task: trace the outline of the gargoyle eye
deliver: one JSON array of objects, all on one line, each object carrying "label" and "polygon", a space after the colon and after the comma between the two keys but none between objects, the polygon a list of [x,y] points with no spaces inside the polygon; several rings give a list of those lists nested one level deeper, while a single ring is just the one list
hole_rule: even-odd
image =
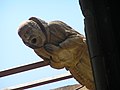
[{"label": "gargoyle eye", "polygon": [[31,35],[32,33],[32,31],[30,27],[29,29],[27,29],[25,33]]}]

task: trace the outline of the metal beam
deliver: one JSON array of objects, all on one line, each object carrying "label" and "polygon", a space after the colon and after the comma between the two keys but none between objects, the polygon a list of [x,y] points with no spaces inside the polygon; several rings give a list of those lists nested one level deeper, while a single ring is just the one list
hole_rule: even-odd
[{"label": "metal beam", "polygon": [[9,87],[3,90],[22,90],[34,87],[43,85],[55,82],[68,79],[73,78],[73,76],[69,73],[65,73],[67,74],[63,74],[58,76],[45,79],[41,80],[33,81],[35,82],[26,83],[19,85],[11,87]]},{"label": "metal beam", "polygon": [[33,69],[38,68],[49,65],[49,61],[39,61],[41,62],[36,62],[34,63],[21,66],[9,69],[1,71],[0,72],[0,77],[2,77],[14,74],[26,71]]}]

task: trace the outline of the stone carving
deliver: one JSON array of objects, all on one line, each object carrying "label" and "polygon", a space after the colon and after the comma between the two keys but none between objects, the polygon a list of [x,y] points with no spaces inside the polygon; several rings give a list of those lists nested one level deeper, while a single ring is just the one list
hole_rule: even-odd
[{"label": "stone carving", "polygon": [[48,60],[51,67],[58,69],[66,68],[66,69],[70,71],[70,72],[77,81],[81,84],[87,87],[88,89],[93,90],[95,89],[94,84],[93,78],[90,61],[86,43],[84,36],[76,31],[71,27],[65,23],[61,21],[52,21],[48,23],[42,20],[35,17],[31,17],[20,25],[18,29],[18,33],[22,40],[23,40],[24,44],[33,49],[37,55],[41,57],[44,61]]}]

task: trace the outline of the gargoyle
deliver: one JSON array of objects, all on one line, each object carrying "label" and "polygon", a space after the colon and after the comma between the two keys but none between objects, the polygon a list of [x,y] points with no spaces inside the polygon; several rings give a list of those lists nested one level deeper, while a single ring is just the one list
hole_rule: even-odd
[{"label": "gargoyle", "polygon": [[92,73],[91,64],[89,58],[89,56],[86,42],[84,36],[76,31],[71,27],[65,23],[61,21],[52,21],[48,23],[42,20],[35,17],[31,17],[20,25],[18,29],[18,33],[22,40],[23,40],[24,44],[33,49],[37,55],[41,57],[44,60],[48,60],[51,67],[58,69],[66,68],[66,69],[70,71],[70,72],[77,81],[81,84],[85,86],[89,89],[91,90],[95,90],[94,82]]}]

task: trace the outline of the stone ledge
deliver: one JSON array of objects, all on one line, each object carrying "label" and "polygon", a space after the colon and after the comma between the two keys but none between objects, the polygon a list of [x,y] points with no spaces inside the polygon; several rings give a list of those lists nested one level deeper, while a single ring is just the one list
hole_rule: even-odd
[{"label": "stone ledge", "polygon": [[86,87],[79,84],[74,84],[76,85],[70,85],[62,87],[61,87],[54,89],[50,89],[53,90],[88,90]]}]

